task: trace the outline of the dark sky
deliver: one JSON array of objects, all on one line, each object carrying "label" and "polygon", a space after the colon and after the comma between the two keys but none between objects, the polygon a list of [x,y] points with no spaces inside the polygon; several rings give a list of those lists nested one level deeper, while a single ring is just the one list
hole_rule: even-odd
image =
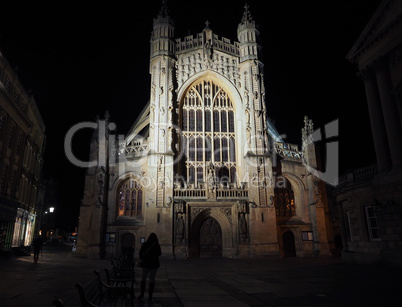
[{"label": "dark sky", "polygon": [[[47,142],[44,167],[45,178],[54,177],[60,184],[60,203],[57,216],[63,226],[75,223],[83,193],[85,170],[71,165],[65,157],[63,145],[66,133],[73,125],[85,121],[94,121],[97,115],[103,116],[106,110],[110,112],[111,120],[117,124],[118,133],[126,133],[149,98],[149,43],[153,18],[157,15],[162,1],[149,1],[104,2],[94,5],[69,2],[43,3],[39,1],[2,1],[0,7],[2,14],[0,21],[0,48],[5,56],[16,70],[21,81],[27,89],[32,91],[46,126]],[[326,123],[339,119],[340,171],[365,166],[375,161],[363,83],[356,77],[357,67],[345,59],[346,55],[379,5],[381,1],[364,0],[292,1],[266,1],[248,0],[251,13],[259,28],[264,56],[268,116],[274,121],[279,132],[287,135],[286,142],[300,144],[304,115],[309,116],[313,120],[315,128],[323,128]],[[177,0],[168,2],[170,14],[176,21],[176,37],[199,33],[205,26],[205,21],[209,20],[210,26],[217,35],[236,40],[237,28],[244,11],[244,0],[219,0],[189,1]],[[77,157],[84,160],[88,158],[89,140],[92,132],[88,129],[76,134],[73,143],[73,150]]]}]

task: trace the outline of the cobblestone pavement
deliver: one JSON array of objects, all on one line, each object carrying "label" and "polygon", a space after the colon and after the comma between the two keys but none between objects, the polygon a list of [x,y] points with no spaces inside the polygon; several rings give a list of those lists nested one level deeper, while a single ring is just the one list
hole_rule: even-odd
[{"label": "cobblestone pavement", "polygon": [[[161,267],[157,274],[154,296],[152,301],[148,303],[147,294],[143,300],[135,299],[135,306],[166,306],[170,307],[183,306],[189,307],[220,306],[240,307],[247,306],[379,306],[399,306],[401,287],[399,282],[402,268],[394,268],[383,265],[354,265],[342,263],[339,258],[269,258],[248,260],[244,259],[203,259],[175,260],[161,257]],[[71,253],[71,247],[61,246],[45,246],[38,264],[33,264],[33,256],[23,256],[0,259],[0,306],[51,306],[54,299],[61,298],[66,306],[80,306],[78,293],[74,285],[78,282],[85,283],[92,279],[94,269],[110,268],[110,261],[103,259],[83,259]],[[141,273],[138,267],[137,276],[136,296],[138,296],[138,286]]]}]

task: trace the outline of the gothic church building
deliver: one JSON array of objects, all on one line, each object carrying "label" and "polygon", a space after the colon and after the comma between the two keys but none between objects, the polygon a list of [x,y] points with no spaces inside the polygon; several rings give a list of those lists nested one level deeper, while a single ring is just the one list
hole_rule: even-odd
[{"label": "gothic church building", "polygon": [[[89,257],[119,257],[126,247],[133,246],[137,254],[142,243],[152,231],[158,235],[164,256],[179,258],[216,257],[241,258],[264,256],[315,256],[330,255],[333,235],[324,183],[307,171],[304,162],[317,168],[314,146],[310,146],[301,151],[297,145],[285,144],[267,116],[263,70],[259,33],[247,7],[237,29],[238,41],[234,42],[217,36],[207,24],[202,32],[182,39],[174,37],[175,25],[164,2],[153,23],[150,57],[150,100],[128,133],[122,138],[115,138],[107,113],[103,120],[98,119],[98,127],[91,142],[90,161],[96,161],[87,169],[84,195],[80,210],[77,249],[77,254]],[[313,130],[311,121],[305,118],[304,137]]]}]

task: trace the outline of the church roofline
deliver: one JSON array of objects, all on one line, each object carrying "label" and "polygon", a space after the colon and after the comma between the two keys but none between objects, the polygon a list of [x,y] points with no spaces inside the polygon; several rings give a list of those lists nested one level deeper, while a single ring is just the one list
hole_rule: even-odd
[{"label": "church roofline", "polygon": [[[182,40],[182,38],[175,38],[176,48],[176,54],[179,54],[187,52],[191,50],[201,49],[204,48],[203,39],[203,31],[195,35],[191,35],[185,36]],[[220,37],[216,34],[213,34],[213,44],[212,48],[217,51],[221,51],[235,56],[239,56],[239,42],[234,40],[233,44],[230,39],[224,37]]]}]

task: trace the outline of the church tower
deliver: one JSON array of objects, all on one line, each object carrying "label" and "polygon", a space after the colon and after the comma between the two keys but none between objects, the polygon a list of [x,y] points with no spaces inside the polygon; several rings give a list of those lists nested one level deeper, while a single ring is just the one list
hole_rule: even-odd
[{"label": "church tower", "polygon": [[[247,150],[245,156],[247,172],[250,176],[249,185],[249,197],[255,209],[251,211],[254,213],[252,221],[256,224],[256,232],[252,239],[255,244],[259,244],[268,241],[271,251],[278,251],[275,210],[273,202],[274,191],[273,187],[274,181],[274,175],[272,172],[272,156],[269,149],[270,147],[268,134],[264,79],[262,56],[261,47],[259,44],[259,32],[249,10],[249,6],[246,3],[243,16],[237,30],[237,34],[239,42],[239,67],[242,84],[242,91],[243,103],[245,110],[246,123],[245,127],[246,139],[245,147]],[[265,233],[263,240],[260,233]],[[265,223],[258,223],[263,220]]]},{"label": "church tower", "polygon": [[159,234],[159,240],[167,245],[171,245],[171,237],[170,233],[172,225],[172,220],[171,205],[173,197],[173,165],[174,155],[173,151],[174,123],[174,111],[176,107],[174,100],[175,95],[174,80],[175,58],[174,25],[174,21],[169,15],[167,4],[163,1],[162,6],[157,16],[153,21],[153,29],[150,42],[150,66],[151,82],[149,124],[149,135],[148,144],[149,148],[147,177],[152,179],[152,183],[146,191],[147,197],[147,207],[145,219],[147,232],[155,232]]}]

